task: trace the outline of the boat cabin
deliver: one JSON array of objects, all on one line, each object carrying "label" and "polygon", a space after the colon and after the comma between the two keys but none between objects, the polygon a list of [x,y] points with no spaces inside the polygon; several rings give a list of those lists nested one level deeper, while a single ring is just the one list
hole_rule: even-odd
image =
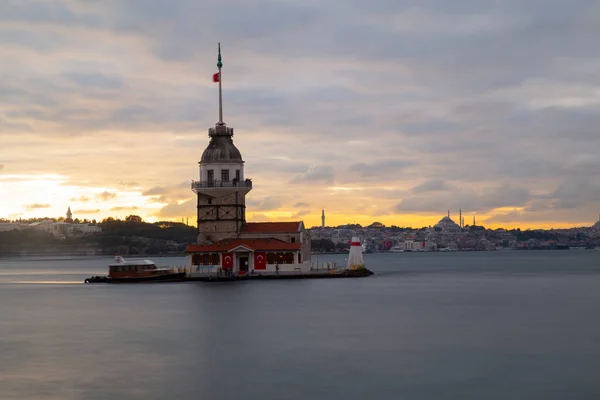
[{"label": "boat cabin", "polygon": [[115,264],[109,264],[109,272],[108,276],[111,278],[143,277],[153,276],[172,272],[170,269],[158,268],[155,263],[149,260],[128,260],[126,261],[121,257],[117,255]]}]

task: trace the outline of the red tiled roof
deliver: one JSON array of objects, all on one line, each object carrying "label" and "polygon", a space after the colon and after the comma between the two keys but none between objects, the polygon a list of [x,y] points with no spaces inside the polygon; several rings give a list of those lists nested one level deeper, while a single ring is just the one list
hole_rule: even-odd
[{"label": "red tiled roof", "polygon": [[243,225],[242,229],[242,233],[286,233],[299,232],[302,222],[300,221],[293,222],[267,222],[247,223]]},{"label": "red tiled roof", "polygon": [[186,253],[199,252],[228,252],[240,246],[244,246],[254,251],[293,250],[301,250],[301,243],[291,243],[276,239],[226,239],[216,243],[203,245],[197,244],[191,244],[186,249]]}]

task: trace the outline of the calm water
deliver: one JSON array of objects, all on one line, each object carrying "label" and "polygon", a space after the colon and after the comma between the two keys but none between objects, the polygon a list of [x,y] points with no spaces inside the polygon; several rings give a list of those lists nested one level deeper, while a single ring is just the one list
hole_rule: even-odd
[{"label": "calm water", "polygon": [[[145,285],[85,285],[80,283],[87,275],[104,274],[110,259],[0,259],[0,399],[458,399],[600,399],[600,251],[557,251],[553,252],[517,252],[366,255],[367,266],[379,275],[363,279],[246,282],[229,284],[180,283]],[[342,261],[344,257],[320,256],[318,261]],[[183,259],[157,259],[158,263],[183,263]]]}]

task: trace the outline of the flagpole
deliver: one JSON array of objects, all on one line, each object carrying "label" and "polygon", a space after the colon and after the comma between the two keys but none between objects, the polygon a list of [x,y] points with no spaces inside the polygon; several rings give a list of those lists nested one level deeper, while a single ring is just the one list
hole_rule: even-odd
[{"label": "flagpole", "polygon": [[222,63],[220,45],[220,43],[218,43],[218,61],[217,65],[219,72],[219,124],[222,125],[223,123],[223,118],[222,99],[222,75],[221,73]]}]

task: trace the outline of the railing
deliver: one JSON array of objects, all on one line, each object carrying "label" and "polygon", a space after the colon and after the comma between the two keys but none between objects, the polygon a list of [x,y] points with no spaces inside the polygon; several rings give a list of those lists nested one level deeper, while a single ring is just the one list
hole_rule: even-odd
[{"label": "railing", "polygon": [[205,188],[233,187],[241,187],[252,188],[252,181],[249,179],[242,181],[235,179],[228,181],[210,180],[212,181],[192,181],[191,188],[194,190]]}]

